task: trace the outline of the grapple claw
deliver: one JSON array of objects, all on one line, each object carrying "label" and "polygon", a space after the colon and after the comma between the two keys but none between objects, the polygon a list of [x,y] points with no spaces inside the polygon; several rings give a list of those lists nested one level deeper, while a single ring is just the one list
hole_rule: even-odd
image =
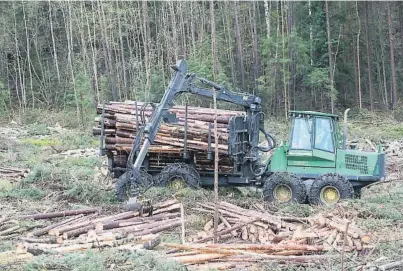
[{"label": "grapple claw", "polygon": [[147,173],[143,171],[140,171],[136,169],[132,169],[119,177],[119,179],[116,184],[116,192],[118,200],[123,201],[128,198],[136,198],[140,195],[146,192],[153,184],[153,180],[151,176]]}]

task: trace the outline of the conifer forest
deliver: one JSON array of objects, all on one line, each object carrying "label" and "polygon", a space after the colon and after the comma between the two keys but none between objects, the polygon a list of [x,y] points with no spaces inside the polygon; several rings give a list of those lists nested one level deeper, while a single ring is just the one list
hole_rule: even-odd
[{"label": "conifer forest", "polygon": [[[190,71],[226,86],[233,91],[254,93],[261,96],[266,114],[274,116],[285,116],[290,109],[342,112],[347,107],[377,111],[397,110],[402,93],[400,89],[403,83],[403,49],[403,2],[345,1],[112,1],[98,1],[16,1],[0,2],[0,108],[2,112],[16,109],[45,108],[74,110],[78,116],[99,102],[130,99],[157,102],[161,97],[169,81],[171,73],[170,66],[180,59],[187,59]],[[194,96],[185,99],[195,101]]]}]

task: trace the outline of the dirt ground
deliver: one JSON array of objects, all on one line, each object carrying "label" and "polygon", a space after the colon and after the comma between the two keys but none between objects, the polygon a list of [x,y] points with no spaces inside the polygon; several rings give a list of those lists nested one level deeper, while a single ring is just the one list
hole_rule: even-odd
[{"label": "dirt ground", "polygon": [[[69,209],[86,206],[102,207],[105,212],[116,212],[122,208],[115,199],[113,181],[106,171],[104,159],[97,156],[98,139],[91,136],[90,131],[81,131],[63,128],[59,125],[49,126],[38,124],[27,125],[23,127],[14,123],[9,123],[0,130],[0,166],[9,166],[29,169],[29,174],[24,178],[10,178],[0,177],[0,219],[16,215]],[[366,270],[361,267],[369,263],[379,265],[402,259],[403,251],[403,180],[400,172],[403,159],[403,141],[401,145],[395,138],[382,137],[383,143],[389,150],[388,164],[389,178],[383,183],[373,185],[363,190],[362,198],[344,202],[335,207],[314,207],[307,205],[296,205],[280,206],[276,211],[280,214],[307,216],[336,208],[338,212],[343,212],[374,237],[373,249],[368,251],[346,253],[345,270]],[[58,257],[43,255],[37,256],[31,261],[14,266],[0,266],[0,269],[21,270],[187,270],[184,266],[165,259],[161,251],[142,252],[134,254],[130,254],[109,250],[94,250],[81,253],[74,253]],[[197,191],[185,189],[175,192],[175,197],[181,200],[185,206],[187,235],[192,235],[200,231],[209,218],[193,210],[196,202],[211,202],[213,195],[211,190],[202,189]],[[271,261],[260,263],[247,270],[340,270],[340,258],[336,258],[321,266],[301,266]],[[261,193],[254,189],[220,189],[220,199],[239,204],[246,208],[257,202],[261,202]],[[146,197],[156,201],[172,197],[173,192],[162,188],[153,188],[147,192]],[[0,244],[0,252],[12,249],[19,240],[18,235],[10,238],[2,237]],[[163,241],[180,242],[180,234],[179,229],[163,234]],[[360,146],[367,148],[372,146],[364,139],[360,139]],[[44,222],[28,221],[27,227]],[[368,142],[377,142],[373,137],[367,136]],[[362,130],[356,128],[352,133],[361,134]]]}]

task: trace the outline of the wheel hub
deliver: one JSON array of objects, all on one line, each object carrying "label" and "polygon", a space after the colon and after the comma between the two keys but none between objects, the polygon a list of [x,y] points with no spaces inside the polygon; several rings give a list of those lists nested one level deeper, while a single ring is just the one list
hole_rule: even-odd
[{"label": "wheel hub", "polygon": [[168,187],[174,190],[178,190],[182,189],[186,187],[186,183],[184,179],[181,177],[177,176],[172,178],[171,179],[168,184]]},{"label": "wheel hub", "polygon": [[274,190],[274,198],[275,198],[277,202],[284,203],[289,202],[292,198],[292,192],[291,188],[287,185],[283,184],[280,184],[276,186]]},{"label": "wheel hub", "polygon": [[326,186],[321,190],[320,197],[323,203],[324,202],[326,204],[332,204],[337,203],[340,199],[340,193],[338,189],[336,187],[332,186]]}]

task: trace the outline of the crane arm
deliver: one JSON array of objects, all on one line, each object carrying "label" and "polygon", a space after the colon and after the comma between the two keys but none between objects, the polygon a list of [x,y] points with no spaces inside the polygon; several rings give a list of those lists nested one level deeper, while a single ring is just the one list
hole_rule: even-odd
[{"label": "crane arm", "polygon": [[260,106],[261,100],[260,98],[254,95],[246,93],[242,94],[243,93],[235,93],[227,89],[223,86],[221,86],[204,78],[196,77],[195,74],[189,74],[188,77],[190,81],[188,88],[188,92],[198,95],[212,98],[213,96],[211,89],[207,89],[200,87],[196,86],[195,83],[196,79],[198,80],[203,84],[212,87],[216,90],[216,96],[217,100],[228,102],[233,104],[240,105],[245,107],[247,111],[249,110],[256,111],[256,110],[260,111],[261,110]]},{"label": "crane arm", "polygon": [[[187,63],[183,60],[179,60],[175,66],[171,66],[175,72],[163,97],[154,112],[150,120],[146,125],[144,131],[145,140],[137,156],[133,166],[134,169],[140,169],[150,146],[153,143],[158,132],[159,127],[162,120],[168,113],[169,109],[173,106],[172,102],[180,93],[190,93],[208,97],[213,97],[213,92],[209,89],[200,87],[195,84],[197,80],[202,84],[215,88],[217,101],[218,100],[224,101],[243,106],[248,114],[256,115],[261,113],[261,99],[255,95],[235,93],[228,90],[224,87],[219,85],[204,78],[196,77],[196,74],[187,74]],[[141,136],[139,132],[136,136]]]}]

